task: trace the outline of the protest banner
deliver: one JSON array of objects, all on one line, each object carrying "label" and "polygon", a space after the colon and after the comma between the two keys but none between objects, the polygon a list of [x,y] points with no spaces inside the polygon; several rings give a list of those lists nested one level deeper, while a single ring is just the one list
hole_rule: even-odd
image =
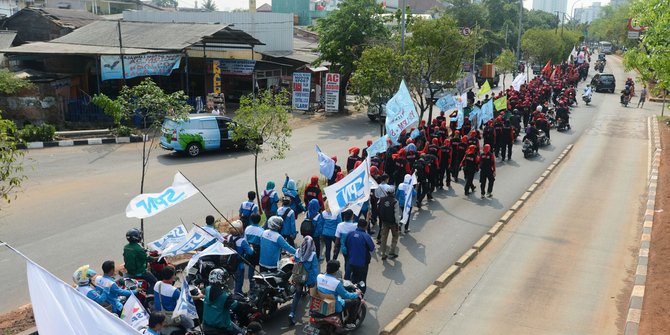
[{"label": "protest banner", "polygon": [[326,195],[330,210],[334,213],[339,213],[348,206],[361,203],[369,200],[371,186],[369,179],[369,166],[368,160],[364,160],[362,164],[357,168],[352,171],[344,178],[338,182],[324,189],[324,194]]},{"label": "protest banner", "polygon": [[141,219],[153,216],[185,200],[198,193],[198,191],[182,174],[178,172],[173,179],[173,184],[160,193],[146,194],[142,194],[135,197],[130,201],[126,209],[126,216],[129,218],[139,218]]},{"label": "protest banner", "polygon": [[414,104],[404,80],[402,80],[399,89],[395,95],[386,103],[386,126],[387,136],[395,143],[403,130],[418,122],[418,116]]}]

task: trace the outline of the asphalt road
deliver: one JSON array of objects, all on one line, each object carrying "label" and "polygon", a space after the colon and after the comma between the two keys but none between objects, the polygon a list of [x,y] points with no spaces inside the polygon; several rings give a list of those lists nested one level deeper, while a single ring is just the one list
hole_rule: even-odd
[{"label": "asphalt road", "polygon": [[[620,107],[617,95],[597,94],[594,100],[595,117],[563,163],[489,247],[433,301],[407,325],[401,334],[623,334],[629,297],[635,270],[642,216],[648,176],[649,156],[648,117],[653,104],[648,104],[645,110]],[[608,59],[608,66],[622,83],[626,79],[618,61],[612,57]]]},{"label": "asphalt road", "polygon": [[[69,282],[71,273],[82,264],[90,264],[97,270],[105,259],[122,260],[125,230],[139,225],[138,221],[126,218],[124,212],[127,202],[139,192],[140,158],[140,144],[126,144],[33,150],[27,155],[30,160],[25,192],[0,214],[0,236],[50,271]],[[489,229],[568,144],[575,142],[591,122],[603,97],[596,94],[594,106],[577,108],[572,115],[573,130],[562,134],[552,132],[552,145],[541,149],[541,156],[528,160],[523,158],[519,144],[514,147],[513,160],[499,165],[493,199],[484,200],[464,196],[462,180],[451,190],[438,192],[434,200],[421,211],[416,211],[411,223],[412,233],[399,239],[400,257],[394,261],[381,262],[375,255],[370,268],[366,298],[370,305],[369,314],[360,333],[371,334],[379,330]],[[180,170],[202,188],[225,213],[235,212],[253,185],[253,156],[243,152],[210,154],[197,159],[188,159],[157,150],[151,160],[145,190],[155,193],[170,184],[174,174]],[[378,126],[361,115],[347,118],[334,118],[297,129],[291,141],[293,148],[286,159],[260,162],[261,186],[270,178],[280,185],[285,172],[298,179],[304,180],[318,171],[313,144],[318,144],[326,153],[338,155],[342,163],[345,159],[347,147],[363,144],[378,134]],[[0,294],[0,313],[29,302],[23,260],[6,250],[0,250],[0,280],[5,284]],[[179,205],[145,221],[146,240],[154,239],[178,224],[180,217],[186,222],[203,222],[204,216],[214,212],[201,196],[196,196]],[[274,333],[294,333],[285,324],[287,307],[278,312],[277,319],[266,326]]]}]

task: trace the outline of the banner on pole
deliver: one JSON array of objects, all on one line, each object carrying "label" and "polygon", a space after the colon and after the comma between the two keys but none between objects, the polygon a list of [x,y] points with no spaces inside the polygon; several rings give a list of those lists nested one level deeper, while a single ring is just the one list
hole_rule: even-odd
[{"label": "banner on pole", "polygon": [[494,100],[494,104],[496,111],[503,111],[507,109],[507,96],[505,95],[501,96],[503,97]]},{"label": "banner on pole", "polygon": [[456,107],[457,103],[453,96],[451,95],[446,95],[437,100],[435,105],[442,111],[446,111],[457,108]]},{"label": "banner on pole", "polygon": [[179,171],[174,177],[172,186],[168,187],[162,193],[144,194],[138,195],[130,201],[126,209],[126,216],[129,218],[146,218],[157,214],[191,197],[199,192]]},{"label": "banner on pole", "polygon": [[235,251],[229,248],[224,246],[220,243],[215,243],[208,247],[204,250],[194,255],[189,261],[183,272],[187,273],[189,269],[193,267],[201,257],[211,255],[231,255],[236,253]]},{"label": "banner on pole", "polygon": [[[160,75],[163,76],[169,76],[173,70],[178,69],[180,65],[181,54],[144,54],[140,55],[123,55],[123,65],[125,69],[125,79],[139,77]],[[121,56],[117,55],[105,55],[100,57],[101,80],[120,79],[124,78],[122,67]]]},{"label": "banner on pole", "polygon": [[179,241],[187,236],[188,232],[186,228],[183,224],[181,224],[162,236],[160,239],[154,241],[147,244],[147,248],[151,250],[161,252],[167,245],[172,244],[178,243]]},{"label": "banner on pole", "polygon": [[319,169],[321,174],[330,179],[333,175],[335,166],[335,162],[331,158],[321,151],[317,144],[316,146],[317,157],[319,162]]},{"label": "banner on pole", "polygon": [[384,152],[388,149],[388,137],[389,136],[385,135],[376,140],[369,146],[367,150],[368,154],[368,157],[372,157],[376,155],[377,153]]},{"label": "banner on pole", "polygon": [[326,112],[338,112],[339,104],[340,80],[340,73],[326,73],[325,98],[325,108]]},{"label": "banner on pole", "polygon": [[324,190],[330,208],[333,213],[339,213],[349,205],[362,203],[368,200],[370,194],[369,169],[368,160],[364,160],[362,164],[337,183],[327,187]]},{"label": "banner on pole", "polygon": [[198,226],[196,226],[190,231],[188,236],[184,238],[177,243],[167,245],[161,254],[161,258],[168,256],[174,256],[186,253],[202,247],[206,245],[210,242],[216,238],[211,235]]},{"label": "banner on pole", "polygon": [[187,281],[186,280],[185,276],[181,276],[180,280],[182,284],[179,300],[177,302],[175,308],[173,312],[172,317],[174,319],[180,316],[192,319],[197,319],[198,317],[197,311],[192,297],[190,293],[190,289]]},{"label": "banner on pole", "polygon": [[310,101],[311,74],[302,72],[293,72],[293,94],[292,101],[294,109],[303,110],[308,110]]},{"label": "banner on pole", "polygon": [[481,116],[482,123],[485,123],[494,118],[494,111],[493,100],[491,99],[484,104],[482,105],[480,114]]},{"label": "banner on pole", "polygon": [[392,140],[395,143],[403,130],[418,122],[418,116],[414,104],[404,80],[402,80],[398,92],[386,103],[386,126],[387,134]]},{"label": "banner on pole", "polygon": [[136,330],[140,330],[148,325],[149,319],[149,315],[146,310],[142,305],[135,295],[131,293],[125,303],[121,314],[121,318],[128,324]]}]

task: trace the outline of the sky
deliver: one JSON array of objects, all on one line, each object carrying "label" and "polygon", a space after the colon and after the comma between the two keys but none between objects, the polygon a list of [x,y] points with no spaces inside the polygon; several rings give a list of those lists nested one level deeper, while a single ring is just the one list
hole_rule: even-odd
[{"label": "sky", "polygon": [[[248,9],[248,0],[214,0],[219,10],[228,11],[239,8]],[[591,5],[595,1],[600,2],[603,6],[609,3],[610,0],[568,0],[568,11],[574,4],[574,8],[587,7]],[[193,7],[196,0],[179,0],[180,6],[187,7]],[[533,0],[524,0],[524,7],[531,9]],[[257,4],[256,3],[257,7],[265,3],[271,3],[271,0],[256,0]],[[204,0],[198,0],[198,3],[201,4]]]}]

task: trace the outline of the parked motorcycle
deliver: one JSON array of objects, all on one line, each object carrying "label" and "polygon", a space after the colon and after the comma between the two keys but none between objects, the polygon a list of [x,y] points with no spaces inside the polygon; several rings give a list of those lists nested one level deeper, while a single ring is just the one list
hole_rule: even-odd
[{"label": "parked motorcycle", "polygon": [[260,312],[263,319],[266,319],[277,310],[278,306],[285,303],[290,302],[293,298],[295,291],[295,287],[289,282],[295,262],[293,257],[284,257],[278,263],[277,271],[267,272],[263,272],[259,275],[255,275],[253,278],[255,285],[254,289],[249,292],[249,298],[252,304],[256,306]]},{"label": "parked motorcycle", "polygon": [[315,303],[313,296],[310,305],[310,326],[319,330],[316,332],[312,330],[311,334],[346,334],[359,328],[365,319],[367,312],[367,305],[359,288],[364,287],[365,283],[361,282],[357,285],[348,280],[343,280],[343,287],[349,292],[356,293],[360,293],[357,304],[348,310],[346,309],[341,313],[336,313],[328,315],[324,315],[317,309],[319,304]]}]

